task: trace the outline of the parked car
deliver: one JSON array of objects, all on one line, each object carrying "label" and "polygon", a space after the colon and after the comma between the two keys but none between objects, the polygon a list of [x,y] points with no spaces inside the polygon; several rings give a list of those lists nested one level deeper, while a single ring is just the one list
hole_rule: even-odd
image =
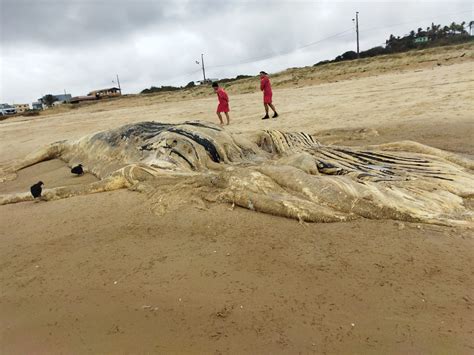
[{"label": "parked car", "polygon": [[0,116],[10,115],[15,114],[17,113],[16,108],[8,104],[0,104]]}]

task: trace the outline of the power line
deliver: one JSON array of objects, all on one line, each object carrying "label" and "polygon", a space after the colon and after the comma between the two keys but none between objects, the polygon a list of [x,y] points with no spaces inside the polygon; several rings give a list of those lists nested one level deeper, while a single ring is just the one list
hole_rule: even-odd
[{"label": "power line", "polygon": [[[289,54],[308,47],[313,46],[320,43],[333,38],[344,35],[348,32],[353,30],[353,27],[344,31],[305,45],[289,50],[270,55],[263,56],[259,57],[249,58],[243,61],[225,64],[209,66],[206,68],[211,69],[232,66],[251,63],[273,58],[284,55]],[[382,26],[362,29],[365,31],[394,27],[406,24],[409,24],[420,21],[427,20],[429,19],[425,18],[424,19],[420,19],[384,26]],[[455,15],[468,13],[473,11],[463,11],[461,12],[446,14],[442,16],[451,15]],[[438,18],[441,16],[437,16],[435,17],[431,17],[431,19]],[[358,27],[356,24],[356,28]]]},{"label": "power line", "polygon": [[251,63],[273,58],[276,57],[292,53],[297,51],[320,43],[325,41],[342,35],[352,31],[352,27],[343,31],[317,41],[306,44],[302,46],[274,54],[257,57],[249,58],[239,62],[217,65],[209,66],[206,68],[210,69],[230,66],[234,66],[238,65]]},{"label": "power line", "polygon": [[[207,69],[212,69],[216,68],[232,66],[254,62],[258,62],[259,61],[276,57],[288,54],[308,47],[313,46],[322,42],[335,37],[340,36],[349,32],[352,31],[352,28],[343,31],[317,41],[309,43],[299,47],[289,50],[270,55],[264,56],[259,57],[249,58],[241,62],[224,64],[211,66],[207,66]],[[164,79],[161,81],[167,82],[182,78],[188,77],[197,73],[201,71],[201,69],[182,74],[178,76],[173,77]]]},{"label": "power line", "polygon": [[[295,48],[280,52],[269,55],[262,56],[249,58],[243,60],[238,62],[208,66],[207,65],[207,69],[213,69],[239,65],[257,62],[282,56],[319,44],[323,42],[340,36],[342,37],[353,31],[355,29],[352,27],[343,31],[318,40]],[[363,31],[369,31],[389,28],[413,23],[420,21],[425,21],[429,19],[427,18],[419,19],[376,27],[366,28],[361,27]],[[201,68],[200,70],[189,72],[175,77],[164,79],[164,81],[170,81],[181,78],[187,77],[195,74],[201,71]],[[432,17],[428,20],[432,20],[440,17],[457,15],[467,13],[473,13],[470,9],[469,11],[464,11],[436,16]]]},{"label": "power line", "polygon": [[[325,41],[336,37],[341,36],[353,30],[353,28],[351,28],[341,32],[308,44],[289,50],[270,55],[258,57],[249,58],[239,62],[209,66],[206,68],[211,69],[223,67],[232,66],[251,63],[273,58],[284,55],[289,54],[308,47],[313,46],[320,43]],[[429,20],[426,18],[420,19],[389,25],[362,29],[365,31],[388,28],[416,22],[420,21]],[[463,11],[454,13],[441,15],[444,16],[449,16],[467,13],[473,12],[471,11]],[[438,18],[442,16],[431,17],[430,19]]]}]

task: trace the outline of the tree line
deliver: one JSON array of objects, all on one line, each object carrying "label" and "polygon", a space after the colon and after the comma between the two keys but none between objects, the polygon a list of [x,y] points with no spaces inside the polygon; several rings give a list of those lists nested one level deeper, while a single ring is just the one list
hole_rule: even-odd
[{"label": "tree line", "polygon": [[[385,46],[378,46],[359,53],[360,58],[374,57],[380,55],[404,52],[411,50],[462,43],[474,40],[466,30],[466,21],[459,24],[453,22],[448,26],[443,27],[439,24],[437,25],[433,23],[425,29],[419,27],[417,31],[413,30],[407,35],[402,37],[391,34],[389,38],[385,41]],[[348,51],[336,57],[334,60],[327,60],[318,62],[315,66],[317,66],[333,62],[337,62],[358,59],[356,51]],[[474,26],[474,21],[470,21],[469,26]]]},{"label": "tree line", "polygon": [[[172,86],[163,86],[159,87],[151,86],[148,90],[148,88],[141,91],[140,94],[148,94],[153,93],[166,92],[175,91],[183,89],[188,89],[196,86],[195,82],[191,80],[187,85],[178,87]],[[218,83],[227,83],[242,79],[249,78],[252,76],[248,75],[238,75],[234,78],[226,78],[218,80]]]}]

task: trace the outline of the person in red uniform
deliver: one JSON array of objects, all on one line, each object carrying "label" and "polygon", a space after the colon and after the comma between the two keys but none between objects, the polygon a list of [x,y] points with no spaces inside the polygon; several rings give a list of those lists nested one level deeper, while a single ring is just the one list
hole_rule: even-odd
[{"label": "person in red uniform", "polygon": [[268,113],[269,111],[269,107],[272,109],[273,113],[274,113],[272,117],[274,118],[278,117],[278,114],[272,102],[272,91],[270,81],[267,73],[261,70],[260,75],[260,81],[261,79],[260,88],[262,92],[263,90],[263,100],[265,111],[265,116],[261,119],[268,119],[270,118]]},{"label": "person in red uniform", "polygon": [[212,86],[217,95],[219,103],[216,112],[220,121],[221,126],[222,125],[224,124],[221,113],[224,112],[227,120],[227,124],[228,126],[230,122],[229,113],[230,109],[229,106],[229,98],[227,94],[223,88],[219,87],[218,82],[213,82]]}]

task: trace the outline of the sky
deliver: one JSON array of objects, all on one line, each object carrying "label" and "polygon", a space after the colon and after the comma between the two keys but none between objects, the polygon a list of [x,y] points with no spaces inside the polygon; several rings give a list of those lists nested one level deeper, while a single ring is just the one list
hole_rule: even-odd
[{"label": "sky", "polygon": [[201,66],[195,62],[200,60],[203,52],[207,78],[227,78],[242,74],[255,75],[261,70],[273,73],[292,67],[308,66],[356,48],[355,11],[359,11],[360,45],[361,50],[384,44],[391,33],[402,36],[419,27],[427,27],[433,22],[444,25],[453,22],[470,21],[474,19],[474,1],[379,1],[229,0],[0,0],[0,103],[31,103],[46,94],[70,93],[74,96],[85,95],[92,90],[115,86],[118,73],[123,93],[137,93],[150,86],[181,85],[202,79]]}]

